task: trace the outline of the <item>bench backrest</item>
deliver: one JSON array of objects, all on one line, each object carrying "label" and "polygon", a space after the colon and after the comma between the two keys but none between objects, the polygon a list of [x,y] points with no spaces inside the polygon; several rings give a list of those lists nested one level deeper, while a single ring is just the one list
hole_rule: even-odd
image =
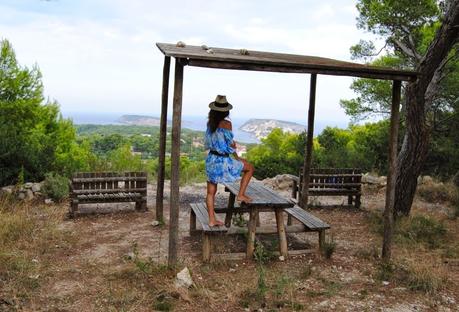
[{"label": "bench backrest", "polygon": [[[361,169],[357,168],[312,168],[310,172],[310,177],[309,188],[323,188],[346,189],[361,189],[361,183],[362,173]],[[302,185],[303,179],[303,171],[301,167],[299,175],[300,179],[300,190]]]},{"label": "bench backrest", "polygon": [[147,172],[78,172],[73,175],[71,183],[72,194],[96,194],[105,193],[128,192],[133,192],[140,193],[146,196],[147,192]]}]

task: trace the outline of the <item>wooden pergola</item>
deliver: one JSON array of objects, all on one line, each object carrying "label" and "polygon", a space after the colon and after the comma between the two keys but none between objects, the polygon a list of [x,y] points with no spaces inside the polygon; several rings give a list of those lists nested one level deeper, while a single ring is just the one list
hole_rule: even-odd
[{"label": "wooden pergola", "polygon": [[303,208],[307,205],[309,184],[309,173],[311,168],[317,74],[356,77],[389,80],[393,80],[390,125],[389,166],[386,196],[386,216],[390,222],[394,205],[395,182],[397,163],[397,141],[399,121],[399,112],[402,81],[412,81],[417,79],[417,72],[371,66],[319,57],[255,51],[242,49],[241,50],[199,46],[193,46],[178,44],[156,43],[157,46],[165,56],[163,74],[162,95],[160,125],[160,144],[156,204],[156,216],[159,221],[163,221],[163,209],[167,120],[169,82],[171,57],[175,57],[175,66],[172,129],[171,166],[170,203],[169,240],[168,261],[169,265],[175,265],[177,260],[178,223],[179,217],[179,179],[180,145],[183,79],[184,67],[189,66],[222,69],[311,74],[308,116],[306,151],[303,169],[304,180],[300,204]]}]

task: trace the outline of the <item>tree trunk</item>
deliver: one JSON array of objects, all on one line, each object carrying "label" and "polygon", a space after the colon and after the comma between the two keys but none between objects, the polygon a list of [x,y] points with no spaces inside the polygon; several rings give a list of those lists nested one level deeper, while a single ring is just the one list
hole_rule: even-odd
[{"label": "tree trunk", "polygon": [[414,82],[409,83],[406,89],[406,131],[401,149],[398,158],[398,168],[397,173],[394,214],[399,215],[409,215],[417,186],[417,179],[421,172],[422,167],[427,155],[429,143],[429,136],[430,130],[426,118],[426,110],[431,106],[431,97],[426,98],[427,89],[436,89],[434,84],[440,83],[434,77],[437,71],[442,69],[442,62],[454,46],[459,40],[459,0],[453,0],[450,4],[449,9],[445,14],[442,25],[437,32],[434,39],[430,45],[417,70],[421,76]]}]

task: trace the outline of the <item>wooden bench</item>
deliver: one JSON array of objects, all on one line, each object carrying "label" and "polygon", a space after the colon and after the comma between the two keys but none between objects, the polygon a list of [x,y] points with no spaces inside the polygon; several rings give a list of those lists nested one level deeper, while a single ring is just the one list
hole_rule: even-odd
[{"label": "wooden bench", "polygon": [[84,204],[121,202],[136,202],[135,210],[147,210],[147,172],[80,172],[74,174],[71,180],[71,204],[69,214],[70,218],[75,217],[78,212],[78,204]]},{"label": "wooden bench", "polygon": [[208,211],[205,203],[191,203],[190,220],[190,236],[196,232],[196,218],[201,223],[202,229],[203,240],[202,245],[203,261],[207,262],[210,261],[212,244],[211,242],[212,238],[212,235],[226,233],[228,229],[224,226],[215,226],[213,227],[209,226],[209,220]]},{"label": "wooden bench", "polygon": [[302,223],[305,227],[305,232],[318,232],[319,236],[319,248],[322,249],[325,241],[325,231],[331,227],[329,225],[321,220],[300,207],[297,205],[291,208],[286,208],[285,211],[289,216],[289,218],[292,217]]},{"label": "wooden bench", "polygon": [[[203,261],[206,262],[210,261],[212,256],[212,236],[220,234],[226,234],[230,235],[239,234],[247,234],[248,228],[233,226],[235,227],[227,228],[226,226],[212,227],[209,226],[208,210],[205,203],[191,203],[190,220],[190,236],[199,232],[196,227],[196,221],[198,220],[202,227],[202,249]],[[295,225],[285,226],[286,233],[318,232],[319,236],[319,248],[322,249],[325,238],[325,230],[330,229],[329,225],[298,206],[293,206],[295,207],[283,209],[287,214],[299,221],[302,225]],[[278,233],[269,226],[257,227],[257,233],[262,234],[273,234]],[[231,210],[227,208],[216,208],[215,211],[221,213],[225,213]],[[289,253],[301,254],[307,252],[307,250],[292,250]],[[248,210],[243,208],[238,207],[237,212],[248,212]],[[230,257],[226,259],[231,259],[231,255]]]},{"label": "wooden bench", "polygon": [[[362,174],[360,169],[354,168],[312,168],[310,174],[310,180],[308,192],[309,196],[348,196],[348,205],[352,205],[354,203],[356,208],[359,208],[361,204],[361,182]],[[300,170],[299,178],[294,176],[293,181],[292,197],[297,200],[301,197],[301,193],[303,180],[302,170]]]}]

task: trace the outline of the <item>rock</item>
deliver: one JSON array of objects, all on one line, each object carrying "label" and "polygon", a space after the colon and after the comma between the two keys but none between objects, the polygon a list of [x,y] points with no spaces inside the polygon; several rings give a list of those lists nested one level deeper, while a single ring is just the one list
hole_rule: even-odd
[{"label": "rock", "polygon": [[180,48],[186,47],[186,46],[185,42],[181,41],[178,41],[176,44],[177,47],[182,47]]},{"label": "rock", "polygon": [[279,256],[279,260],[281,261],[285,261],[285,257],[283,256]]},{"label": "rock", "polygon": [[25,194],[26,200],[32,200],[34,197],[33,191],[31,189],[27,189]]},{"label": "rock", "polygon": [[371,174],[367,173],[363,175],[362,176],[361,183],[372,184],[380,184],[381,182],[380,178],[376,176],[370,175]]},{"label": "rock", "polygon": [[193,282],[188,268],[186,266],[183,270],[178,273],[177,274],[175,282],[175,286],[178,288],[188,288],[192,286],[193,284]]},{"label": "rock", "polygon": [[389,281],[382,281],[382,285],[387,286],[390,284]]},{"label": "rock", "polygon": [[46,198],[44,202],[46,203],[44,204],[53,204],[54,202],[52,199]]},{"label": "rock", "polygon": [[32,187],[34,183],[30,182],[28,182],[23,185],[23,186],[25,189],[29,189],[32,188]]},{"label": "rock", "polygon": [[135,253],[131,251],[132,252],[129,252],[123,256],[123,258],[129,260],[133,260],[135,257]]},{"label": "rock", "polygon": [[159,221],[155,220],[156,221],[152,221],[151,224],[154,228],[155,227],[159,225],[161,223]]},{"label": "rock", "polygon": [[446,295],[442,295],[441,297],[441,301],[445,304],[450,305],[454,305],[456,304],[456,300],[452,297],[450,297]]},{"label": "rock", "polygon": [[12,194],[14,189],[14,186],[12,185],[8,186],[6,186],[1,188],[0,191],[0,195],[3,194]]},{"label": "rock", "polygon": [[423,176],[422,179],[422,184],[432,184],[433,182],[433,178],[430,176]]},{"label": "rock", "polygon": [[41,190],[41,184],[39,183],[34,183],[31,188],[32,191],[35,192],[40,192]]},{"label": "rock", "polygon": [[20,192],[17,197],[19,200],[24,200],[26,198],[26,194],[24,192]]}]

